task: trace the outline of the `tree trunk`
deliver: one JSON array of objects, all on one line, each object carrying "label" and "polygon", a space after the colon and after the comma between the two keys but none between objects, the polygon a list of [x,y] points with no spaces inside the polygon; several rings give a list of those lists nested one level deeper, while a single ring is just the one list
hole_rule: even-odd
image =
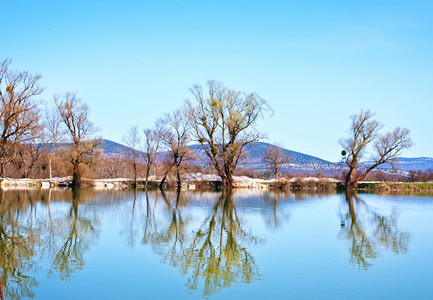
[{"label": "tree trunk", "polygon": [[73,177],[71,185],[72,188],[79,188],[81,184],[81,177],[79,173],[79,168],[78,164],[74,164],[73,167]]},{"label": "tree trunk", "polygon": [[167,175],[164,175],[159,185],[159,188],[162,189],[164,184],[167,177]]},{"label": "tree trunk", "polygon": [[356,188],[357,186],[357,181],[352,177],[354,177],[354,173],[355,169],[351,167],[349,167],[349,170],[347,176],[346,174],[345,185],[345,189],[348,190],[352,190]]},{"label": "tree trunk", "polygon": [[146,191],[148,187],[148,180],[150,173],[150,166],[147,166],[145,180],[145,187]]},{"label": "tree trunk", "polygon": [[229,174],[226,179],[227,183],[226,181],[226,186],[224,187],[231,189],[233,186],[233,178],[232,174]]},{"label": "tree trunk", "polygon": [[133,167],[134,171],[134,188],[137,189],[137,166],[135,161],[135,157],[134,159]]},{"label": "tree trunk", "polygon": [[176,169],[177,173],[177,188],[178,190],[181,189],[181,180],[179,168],[177,165],[177,171]]},{"label": "tree trunk", "polygon": [[233,186],[233,175],[234,171],[231,166],[227,166],[227,164],[224,169],[225,173],[226,182],[224,187],[227,188],[231,189]]},{"label": "tree trunk", "polygon": [[2,178],[6,178],[6,164],[3,162],[1,162],[0,165],[0,173]]},{"label": "tree trunk", "polygon": [[173,168],[174,165],[172,164],[170,164],[161,181],[159,185],[160,190],[162,188],[164,184],[166,179],[170,173],[172,168]]},{"label": "tree trunk", "polygon": [[51,181],[52,178],[52,159],[50,156],[49,161],[49,177]]}]

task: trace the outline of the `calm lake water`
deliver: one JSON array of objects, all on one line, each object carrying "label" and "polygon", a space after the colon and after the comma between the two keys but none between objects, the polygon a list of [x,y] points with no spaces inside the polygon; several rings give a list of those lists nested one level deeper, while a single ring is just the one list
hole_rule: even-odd
[{"label": "calm lake water", "polygon": [[74,193],[70,190],[34,191],[5,191],[0,194],[0,273],[5,299],[167,299],[196,298],[227,299],[344,298],[433,299],[433,196],[359,194],[347,196],[343,194],[301,194],[241,191],[230,194],[219,192],[150,192],[82,190]]}]

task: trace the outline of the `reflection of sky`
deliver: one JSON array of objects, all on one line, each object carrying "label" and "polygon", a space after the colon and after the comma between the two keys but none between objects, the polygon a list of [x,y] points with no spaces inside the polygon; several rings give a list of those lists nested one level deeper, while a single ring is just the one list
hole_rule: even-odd
[{"label": "reflection of sky", "polygon": [[[411,233],[407,253],[398,255],[377,243],[378,258],[370,260],[371,265],[366,271],[349,261],[351,241],[341,235],[340,215],[349,212],[343,195],[334,195],[296,200],[292,194],[280,195],[277,208],[278,216],[283,218],[279,227],[269,227],[269,216],[274,212],[271,194],[258,194],[243,196],[234,195],[236,210],[244,229],[260,238],[261,242],[255,245],[244,245],[256,261],[261,279],[248,284],[238,283],[211,296],[212,299],[243,298],[285,298],[289,295],[294,298],[345,298],[348,294],[353,298],[415,297],[421,298],[433,293],[430,273],[432,264],[433,198],[408,196],[401,197],[360,194],[358,198],[366,204],[354,203],[358,221],[370,238],[372,233],[371,212],[384,216],[396,215],[395,229]],[[146,212],[146,201],[144,193],[139,192],[133,209],[132,193],[123,193],[121,199],[103,204],[103,197],[99,197],[99,205],[94,205],[92,201],[83,201],[79,206],[79,216],[96,216],[99,236],[84,254],[85,264],[84,268],[75,272],[69,282],[46,278],[47,265],[42,265],[37,276],[40,285],[35,289],[36,299],[57,299],[60,294],[63,299],[103,299],[182,298],[187,297],[200,298],[202,291],[191,291],[185,286],[186,278],[179,270],[161,262],[162,258],[150,245],[142,245],[141,240]],[[188,221],[186,232],[191,234],[201,226],[218,199],[218,194],[210,193],[201,204],[197,197],[192,204],[179,208],[183,219]],[[168,226],[171,215],[160,194],[155,211],[159,231]],[[55,219],[69,214],[70,203],[51,201],[51,213]],[[137,235],[133,246],[127,243],[128,233],[131,228]],[[38,204],[36,208],[40,218],[45,217],[46,204]],[[167,193],[171,205],[175,204],[175,194]],[[150,201],[153,210],[155,198],[151,192]],[[270,196],[266,201],[262,201],[264,195]]]}]

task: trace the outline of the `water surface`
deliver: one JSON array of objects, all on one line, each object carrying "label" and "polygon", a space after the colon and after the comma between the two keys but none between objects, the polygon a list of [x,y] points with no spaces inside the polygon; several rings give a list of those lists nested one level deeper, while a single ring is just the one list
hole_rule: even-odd
[{"label": "water surface", "polygon": [[201,298],[220,299],[340,298],[404,298],[433,299],[433,196],[359,194],[355,195],[335,194],[304,194],[240,191],[235,193],[154,191],[148,193],[140,191],[51,190],[5,191],[0,194],[0,275],[6,299],[92,299]]}]

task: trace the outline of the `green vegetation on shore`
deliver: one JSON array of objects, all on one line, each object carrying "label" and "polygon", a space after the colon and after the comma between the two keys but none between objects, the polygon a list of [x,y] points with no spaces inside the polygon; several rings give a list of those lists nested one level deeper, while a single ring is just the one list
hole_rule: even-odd
[{"label": "green vegetation on shore", "polygon": [[433,192],[433,182],[413,182],[409,183],[405,182],[397,182],[399,183],[391,182],[379,182],[375,183],[361,182],[358,187],[358,190],[379,191],[397,191],[397,192],[401,191],[422,192]]}]

